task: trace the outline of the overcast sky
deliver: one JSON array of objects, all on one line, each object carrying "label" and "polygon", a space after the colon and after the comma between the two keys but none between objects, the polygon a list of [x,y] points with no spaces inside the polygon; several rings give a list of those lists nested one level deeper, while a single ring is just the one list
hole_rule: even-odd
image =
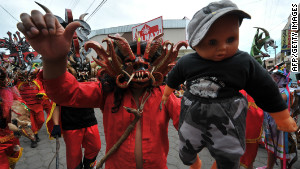
[{"label": "overcast sky", "polygon": [[[141,23],[142,23],[161,16],[165,19],[181,19],[186,16],[191,19],[194,13],[208,4],[212,0],[147,0],[107,0],[98,11],[94,15],[90,17],[93,12],[102,1],[103,0],[35,0],[46,6],[56,15],[65,18],[65,8],[72,9],[74,19],[78,19],[80,15],[86,12],[90,14],[85,17],[87,20],[89,16],[88,24],[91,26],[92,30]],[[252,18],[251,20],[245,19],[240,28],[240,49],[245,51],[250,52],[252,41],[256,31],[255,27],[262,27],[269,31],[272,38],[275,39],[277,45],[280,46],[281,39],[281,31],[287,22],[288,17],[291,12],[291,3],[299,3],[299,0],[231,0],[241,9],[250,14]],[[0,32],[0,38],[8,37],[6,33],[9,31],[13,33],[17,31],[16,25],[19,20],[20,22],[19,15],[24,12],[30,13],[32,9],[42,10],[39,6],[34,3],[34,0],[0,0],[0,19],[1,23]],[[269,50],[269,55],[274,56],[274,50]],[[280,47],[277,50],[278,53]]]}]

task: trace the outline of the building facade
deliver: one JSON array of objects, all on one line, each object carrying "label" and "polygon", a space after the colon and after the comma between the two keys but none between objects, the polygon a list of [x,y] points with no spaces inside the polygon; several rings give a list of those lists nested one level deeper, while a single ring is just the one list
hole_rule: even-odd
[{"label": "building facade", "polygon": [[[185,41],[187,40],[186,29],[188,24],[190,20],[185,17],[182,19],[163,20],[163,32],[164,34],[163,39],[165,40],[169,40],[170,42],[175,44],[180,41]],[[129,42],[133,41],[132,36],[132,28],[140,24],[131,24],[133,25],[128,25],[109,28],[100,29],[92,31],[89,36],[90,40],[96,41],[101,44],[105,49],[106,47],[106,43],[102,43],[102,40],[108,36],[109,35],[113,35],[118,33],[119,35],[123,37]],[[183,46],[179,52],[178,57],[180,57],[193,51],[189,46],[186,50]],[[93,50],[89,53],[88,58],[95,57],[96,57],[96,54],[94,50]]]},{"label": "building facade", "polygon": [[[281,43],[281,52],[277,55],[276,59],[277,63],[284,61],[287,63],[288,67],[290,67],[291,61],[291,15],[290,15],[286,24],[283,28],[282,30]],[[298,10],[298,30],[296,31],[298,34],[298,55],[299,55],[297,59],[298,59],[298,71],[300,68],[300,57],[299,53],[300,49],[300,24],[299,26],[300,20],[299,22],[300,18],[299,8]],[[300,6],[300,2],[298,5],[298,9]]]}]

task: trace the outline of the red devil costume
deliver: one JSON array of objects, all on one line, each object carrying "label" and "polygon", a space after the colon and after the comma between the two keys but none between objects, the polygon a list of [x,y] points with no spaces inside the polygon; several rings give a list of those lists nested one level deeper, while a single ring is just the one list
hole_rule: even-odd
[{"label": "red devil costume", "polygon": [[37,142],[39,141],[38,135],[37,135],[39,130],[40,130],[45,121],[44,114],[44,110],[46,111],[47,115],[47,116],[51,116],[52,113],[55,106],[55,103],[54,103],[48,99],[44,91],[43,87],[41,83],[38,79],[34,79],[36,80],[26,80],[20,81],[18,82],[17,87],[20,93],[22,98],[26,103],[26,104],[30,110],[31,115],[30,117],[32,125],[32,130],[35,134],[36,136],[36,140],[31,142],[31,147],[34,148],[37,146]]},{"label": "red devil costume", "polygon": [[[103,40],[108,43],[108,48],[106,51],[95,42],[88,42],[85,48],[93,47],[96,51],[101,60],[94,59],[103,69],[99,72],[101,83],[97,82],[92,82],[78,83],[74,76],[67,72],[57,79],[51,80],[44,80],[43,83],[49,96],[58,103],[65,106],[71,105],[74,107],[100,107],[102,111],[106,144],[106,153],[110,150],[122,135],[129,124],[133,121],[135,116],[127,112],[124,106],[142,112],[138,124],[129,135],[127,139],[122,143],[115,153],[108,158],[105,164],[105,168],[110,169],[125,168],[139,168],[139,165],[146,169],[158,168],[162,169],[166,168],[168,149],[169,149],[168,134],[168,125],[171,118],[176,129],[178,125],[180,106],[180,100],[175,95],[171,95],[170,100],[160,110],[160,103],[164,87],[159,85],[163,82],[164,75],[170,70],[169,64],[176,59],[180,47],[187,44],[183,41],[174,46],[168,41],[162,43],[162,34],[152,39],[147,43],[135,42],[130,46],[124,38],[117,36],[107,38]],[[136,90],[144,91],[137,97]],[[116,44],[117,52],[113,51]],[[111,57],[112,61],[107,60]],[[167,49],[170,44],[171,48]]]},{"label": "red devil costume", "polygon": [[[14,168],[16,163],[22,155],[22,148],[18,145],[20,145],[18,138],[14,136],[14,132],[9,129],[14,128],[15,134],[19,136],[21,133],[32,140],[34,140],[34,135],[30,128],[30,123],[28,114],[22,114],[26,107],[26,112],[28,113],[28,108],[25,105],[16,87],[14,87],[16,80],[17,80],[15,75],[19,73],[19,69],[24,61],[22,61],[18,58],[21,57],[28,58],[32,56],[36,56],[37,52],[30,52],[29,49],[30,45],[28,43],[25,39],[20,37],[20,33],[13,34],[14,38],[12,38],[11,33],[12,32],[8,32],[9,38],[0,39],[0,48],[4,48],[10,51],[10,55],[6,55],[3,53],[0,54],[1,58],[0,67],[0,106],[1,104],[0,113],[0,168],[3,169]],[[15,102],[18,102],[20,107],[16,107]],[[15,116],[24,116],[21,118],[15,118]],[[12,123],[10,122],[15,121]]]},{"label": "red devil costume", "polygon": [[15,137],[13,131],[9,130],[8,125],[6,124],[10,123],[11,119],[10,109],[14,100],[20,100],[21,102],[21,98],[16,88],[14,87],[1,87],[0,90],[1,103],[0,116],[0,168],[3,169],[8,169],[9,167],[13,167],[17,161],[18,161],[22,154],[22,150],[23,150],[20,146],[19,139]]},{"label": "red devil costume", "polygon": [[[54,111],[53,118],[54,126],[51,134],[54,138],[61,135],[60,125],[62,129],[62,132],[66,147],[67,169],[92,169],[96,164],[96,158],[101,148],[101,144],[97,121],[94,110],[93,108],[77,108],[73,107],[59,106],[61,111]],[[89,60],[86,57],[87,53],[79,52],[80,46],[79,47],[78,40],[82,45],[84,40],[83,38],[76,38],[79,37],[87,37],[80,31],[90,32],[90,28],[86,22],[83,19],[86,14],[80,16],[79,20],[82,24],[81,30],[77,29],[75,34],[73,38],[74,46],[70,52],[68,58],[68,70],[78,81],[83,82],[87,81],[91,72],[91,68]],[[69,18],[72,18],[70,9],[66,9],[66,13]],[[63,20],[57,16],[58,20],[61,21],[61,25],[68,25]]]},{"label": "red devil costume", "polygon": [[[173,124],[177,129],[179,120],[180,100],[172,93],[167,103],[162,106],[160,103],[164,87],[160,86],[163,81],[165,76],[172,67],[173,63],[177,57],[180,47],[187,46],[186,42],[180,42],[175,45],[168,41],[162,41],[162,35],[158,35],[147,42],[141,43],[137,37],[137,41],[129,45],[127,41],[122,37],[118,36],[110,36],[104,40],[107,44],[106,50],[96,42],[89,42],[85,43],[85,49],[92,47],[97,53],[99,59],[94,59],[97,64],[101,66],[102,72],[99,73],[101,82],[78,82],[75,77],[66,71],[67,59],[67,55],[71,46],[71,42],[75,29],[79,26],[79,22],[71,23],[65,29],[59,24],[55,24],[56,19],[49,9],[43,8],[46,11],[47,19],[42,15],[26,15],[22,22],[18,24],[18,28],[24,33],[32,47],[40,53],[43,57],[44,70],[39,76],[42,80],[44,87],[49,98],[61,106],[69,106],[83,108],[91,108],[100,107],[103,114],[103,121],[106,143],[106,156],[100,161],[100,165],[106,160],[105,168],[112,169],[127,169],[138,168],[151,169],[155,168],[166,169],[167,158],[169,146],[168,141],[168,130],[169,120],[173,118]],[[41,28],[34,25],[38,19],[45,24],[47,30],[51,28],[56,29],[48,34],[41,34]],[[23,26],[31,23],[34,28],[40,30],[33,34],[28,34],[28,27]],[[38,43],[42,40],[45,44]]]}]

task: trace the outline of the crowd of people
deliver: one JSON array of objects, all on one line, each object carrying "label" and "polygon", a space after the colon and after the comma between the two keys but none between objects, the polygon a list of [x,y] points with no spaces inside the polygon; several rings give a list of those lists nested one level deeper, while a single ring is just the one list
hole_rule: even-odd
[{"label": "crowd of people", "polygon": [[[259,145],[263,144],[268,152],[268,165],[261,168],[272,169],[278,157],[283,169],[290,168],[297,159],[297,143],[295,132],[298,128],[295,120],[299,111],[297,91],[290,88],[289,72],[283,64],[270,71],[266,70],[249,53],[238,50],[239,40],[239,29],[244,18],[251,19],[250,15],[240,9],[230,0],[222,0],[209,4],[195,13],[187,28],[188,42],[182,41],[174,45],[162,40],[163,34],[159,34],[148,41],[141,41],[137,34],[136,41],[129,42],[119,35],[109,36],[105,39],[107,50],[95,42],[86,42],[84,49],[93,48],[97,54],[95,61],[101,67],[95,77],[87,76],[91,71],[90,65],[85,53],[79,51],[74,42],[78,36],[73,36],[83,20],[79,22],[62,23],[50,10],[43,6],[46,15],[35,9],[29,14],[20,14],[21,22],[16,25],[33,49],[42,56],[42,68],[29,64],[30,70],[19,74],[19,77],[14,79],[9,75],[10,67],[4,65],[9,63],[2,58],[2,65],[0,76],[1,115],[0,120],[0,169],[9,169],[14,167],[22,152],[18,139],[10,128],[13,100],[20,100],[26,109],[30,110],[31,129],[34,135],[31,139],[31,148],[38,147],[38,132],[44,123],[44,111],[47,115],[47,127],[50,137],[63,137],[66,147],[67,169],[90,169],[102,167],[104,161],[106,169],[132,168],[143,169],[167,169],[167,156],[169,151],[168,128],[170,119],[178,131],[179,139],[179,156],[183,163],[193,169],[200,169],[203,162],[198,155],[205,147],[216,161],[210,168],[229,169],[237,169],[241,166],[252,169]],[[95,161],[101,148],[101,143],[94,108],[100,108],[103,115],[104,132],[106,143],[106,154],[102,162]],[[181,47],[189,45],[195,51],[180,58],[169,73],[168,66],[175,61]]]}]

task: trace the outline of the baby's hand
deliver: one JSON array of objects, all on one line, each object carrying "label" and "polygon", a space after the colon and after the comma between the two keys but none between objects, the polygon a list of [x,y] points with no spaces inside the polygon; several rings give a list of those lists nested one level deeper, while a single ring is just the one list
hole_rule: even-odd
[{"label": "baby's hand", "polygon": [[298,128],[297,124],[296,123],[292,117],[289,117],[288,119],[277,121],[275,119],[275,121],[277,125],[277,129],[282,131],[289,132],[295,132]]},{"label": "baby's hand", "polygon": [[160,110],[162,110],[162,104],[166,104],[169,97],[171,93],[173,93],[174,90],[176,90],[171,88],[167,85],[166,84],[164,91],[161,102],[160,106]]},{"label": "baby's hand", "polygon": [[169,96],[163,95],[162,98],[160,105],[160,110],[162,110],[162,106],[164,103],[165,105],[167,101],[169,97]]},{"label": "baby's hand", "polygon": [[290,115],[288,109],[286,109],[284,110],[279,112],[269,113],[270,116],[274,119],[277,126],[277,129],[280,130],[287,132],[295,132],[297,129],[297,125],[293,118]]}]

